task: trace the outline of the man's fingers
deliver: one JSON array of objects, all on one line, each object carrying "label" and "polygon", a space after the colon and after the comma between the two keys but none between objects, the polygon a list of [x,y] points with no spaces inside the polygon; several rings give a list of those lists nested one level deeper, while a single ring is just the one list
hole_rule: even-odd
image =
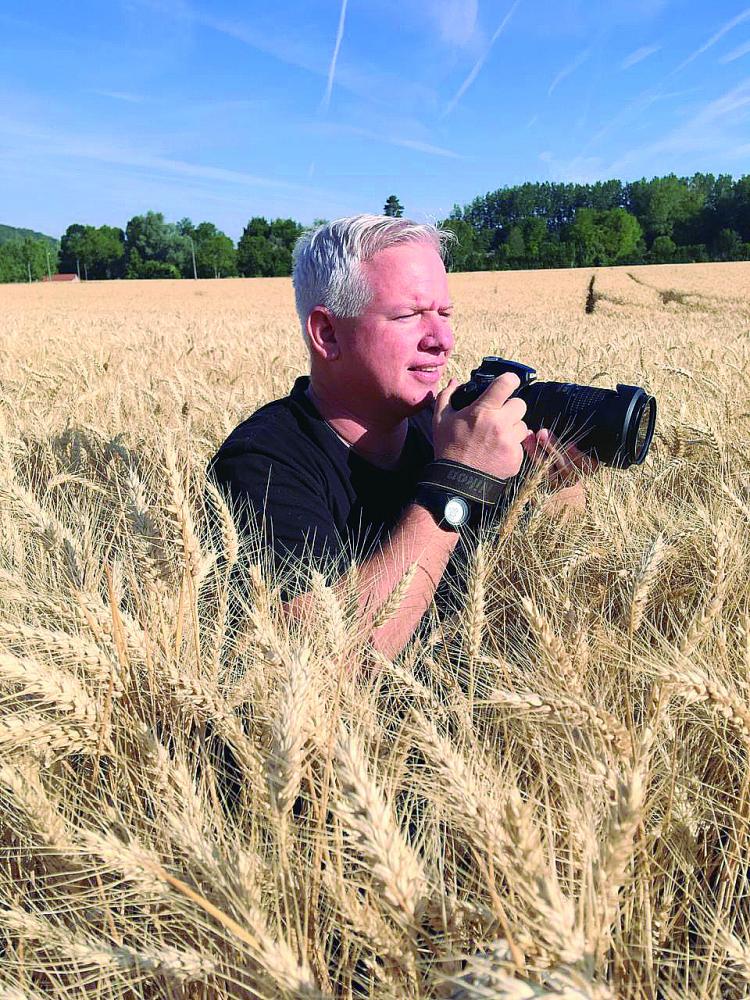
[{"label": "man's fingers", "polygon": [[[500,408],[520,386],[520,380],[517,375],[507,372],[495,379],[492,383],[473,404],[476,408]],[[521,416],[525,413],[526,405],[522,400],[517,400],[522,408]]]}]

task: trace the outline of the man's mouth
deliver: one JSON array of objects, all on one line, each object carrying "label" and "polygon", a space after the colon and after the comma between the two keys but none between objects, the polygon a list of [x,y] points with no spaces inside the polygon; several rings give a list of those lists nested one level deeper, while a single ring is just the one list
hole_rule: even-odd
[{"label": "man's mouth", "polygon": [[409,369],[416,378],[418,380],[424,383],[432,385],[437,384],[440,380],[443,366],[439,364],[433,365],[424,365],[412,366]]}]

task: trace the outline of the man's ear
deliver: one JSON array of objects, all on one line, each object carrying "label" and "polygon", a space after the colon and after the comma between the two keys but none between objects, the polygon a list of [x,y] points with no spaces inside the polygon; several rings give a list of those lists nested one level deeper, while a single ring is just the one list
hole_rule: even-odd
[{"label": "man's ear", "polygon": [[335,319],[327,308],[323,306],[316,306],[310,312],[307,319],[307,331],[311,352],[322,360],[327,361],[336,361],[340,355],[340,347],[336,335]]}]

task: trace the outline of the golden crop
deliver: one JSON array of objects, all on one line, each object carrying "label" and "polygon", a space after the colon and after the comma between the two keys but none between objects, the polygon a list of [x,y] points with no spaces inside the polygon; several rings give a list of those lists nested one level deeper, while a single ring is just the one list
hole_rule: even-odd
[{"label": "golden crop", "polygon": [[[281,612],[275,580],[254,540],[239,539],[223,499],[204,479],[205,463],[231,428],[263,402],[284,394],[306,363],[288,279],[0,286],[0,998],[156,997],[591,998],[740,998],[750,985],[750,384],[750,263],[452,275],[458,340],[451,373],[463,379],[485,353],[534,363],[541,376],[609,386],[619,382],[643,384],[659,398],[658,437],[645,466],[627,471],[600,470],[588,484],[588,509],[571,517],[551,515],[542,484],[523,492],[507,520],[473,552],[454,612],[392,662],[369,652],[357,620],[356,567],[336,591],[313,574],[314,617],[290,624]],[[398,588],[379,617],[395,613],[404,588]]]}]

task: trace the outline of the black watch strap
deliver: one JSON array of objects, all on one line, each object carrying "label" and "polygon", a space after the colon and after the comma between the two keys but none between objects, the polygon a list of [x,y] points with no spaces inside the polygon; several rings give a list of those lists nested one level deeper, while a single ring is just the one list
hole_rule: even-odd
[{"label": "black watch strap", "polygon": [[460,496],[469,501],[492,507],[499,503],[505,494],[510,480],[498,478],[461,463],[447,459],[439,459],[427,465],[420,478],[420,485],[433,487],[451,495]]}]

